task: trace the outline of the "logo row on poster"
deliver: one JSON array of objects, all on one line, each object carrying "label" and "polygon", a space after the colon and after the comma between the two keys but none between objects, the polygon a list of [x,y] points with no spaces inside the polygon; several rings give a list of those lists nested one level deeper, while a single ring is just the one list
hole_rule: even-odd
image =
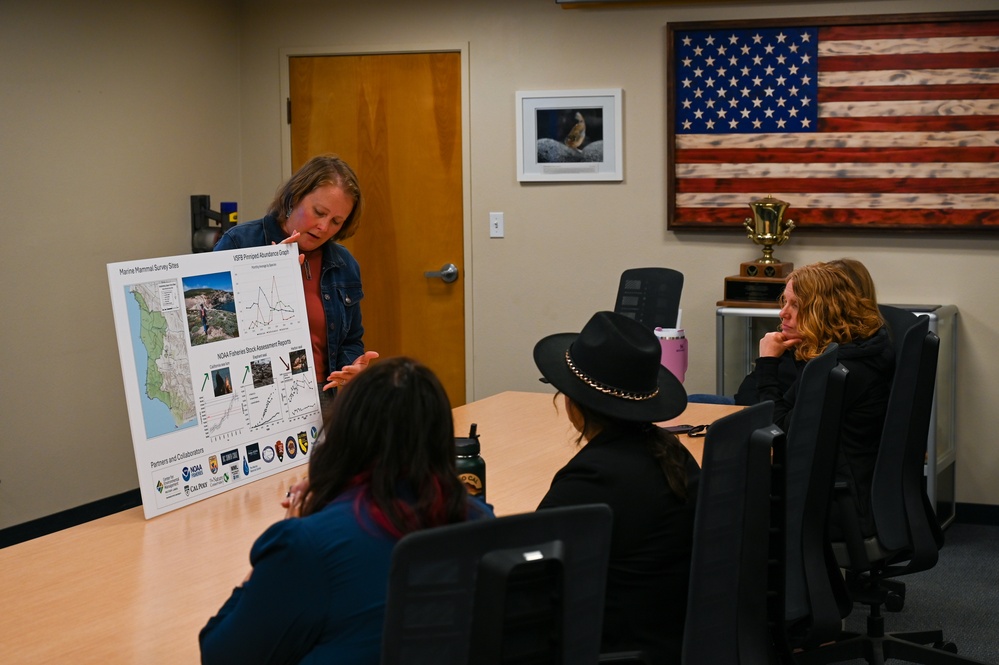
[{"label": "logo row on poster", "polygon": [[313,426],[310,431],[299,431],[296,436],[290,435],[273,443],[262,444],[258,442],[220,452],[165,469],[157,469],[153,474],[158,506],[162,507],[181,499],[201,494],[208,494],[223,490],[259,474],[279,470],[268,466],[290,462],[301,462],[307,455],[318,434],[317,428]]}]

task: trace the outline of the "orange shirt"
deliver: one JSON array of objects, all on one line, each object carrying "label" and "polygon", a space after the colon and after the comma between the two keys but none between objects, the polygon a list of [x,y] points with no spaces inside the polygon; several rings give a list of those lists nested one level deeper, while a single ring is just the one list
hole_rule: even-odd
[{"label": "orange shirt", "polygon": [[305,262],[302,267],[302,273],[307,313],[317,380],[320,388],[327,383],[327,378],[332,369],[328,365],[328,348],[327,325],[322,300],[320,281],[322,265],[322,248],[305,253]]}]

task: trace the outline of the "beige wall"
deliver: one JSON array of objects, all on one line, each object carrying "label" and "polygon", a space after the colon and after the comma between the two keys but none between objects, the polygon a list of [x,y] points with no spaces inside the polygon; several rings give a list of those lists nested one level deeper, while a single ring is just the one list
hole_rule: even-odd
[{"label": "beige wall", "polygon": [[[214,201],[238,199],[243,220],[260,215],[282,178],[281,49],[384,50],[464,45],[468,52],[470,253],[471,342],[470,397],[482,398],[503,390],[540,390],[530,351],[545,333],[578,329],[595,309],[612,307],[620,270],[637,265],[668,265],[685,272],[684,323],[692,348],[687,390],[710,393],[714,386],[714,304],[721,296],[722,279],[756,253],[742,234],[678,234],[665,229],[665,25],[671,21],[938,11],[936,0],[723,4],[582,10],[562,10],[551,0],[402,0],[305,2],[256,0],[204,3],[191,1],[104,1],[105,11],[80,10],[72,0],[0,0],[0,206],[10,240],[0,249],[4,315],[0,451],[0,528],[136,487],[136,482],[105,276],[107,262],[188,252],[188,195],[208,192]],[[999,394],[999,300],[992,282],[999,271],[999,238],[796,233],[778,256],[800,264],[849,254],[870,266],[883,302],[953,303],[960,308],[958,404],[958,501],[999,505],[999,465],[991,439],[999,424],[991,396]],[[621,87],[624,91],[624,182],[520,185],[516,180],[514,95],[517,90]],[[506,212],[506,238],[488,238],[488,211]],[[988,0],[951,0],[949,10],[994,9]],[[210,106],[212,98],[231,100],[232,106]]]},{"label": "beige wall", "polygon": [[110,303],[106,266],[110,262],[190,252],[190,195],[210,193],[213,202],[240,199],[238,17],[234,3],[179,0],[77,2],[73,0],[0,0],[0,215],[5,236],[0,252],[0,427],[0,529],[138,487]]}]

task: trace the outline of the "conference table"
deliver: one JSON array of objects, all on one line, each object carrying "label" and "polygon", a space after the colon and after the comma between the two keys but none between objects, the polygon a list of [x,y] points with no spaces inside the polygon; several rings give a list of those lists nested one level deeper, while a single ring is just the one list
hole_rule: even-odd
[{"label": "conference table", "polygon": [[[200,662],[197,634],[248,572],[251,543],[271,524],[284,517],[280,502],[288,489],[305,475],[305,465],[267,477],[146,521],[140,506],[0,550],[0,663],[100,662],[105,663]],[[552,476],[577,452],[576,435],[560,403],[549,393],[505,392],[454,409],[456,434],[464,437],[475,422],[486,464],[486,498],[500,516],[533,511],[548,489]],[[666,424],[707,424],[742,407],[691,403],[683,414]],[[704,438],[679,437],[700,462]]]}]

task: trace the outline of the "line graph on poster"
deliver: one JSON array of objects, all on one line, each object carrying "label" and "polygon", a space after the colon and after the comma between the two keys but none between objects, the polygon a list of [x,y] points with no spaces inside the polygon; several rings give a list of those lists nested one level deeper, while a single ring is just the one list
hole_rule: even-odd
[{"label": "line graph on poster", "polygon": [[274,274],[256,275],[241,271],[233,275],[233,284],[239,306],[238,310],[241,328],[247,332],[259,335],[287,331],[299,325],[297,311],[291,303],[294,284],[287,276]]},{"label": "line graph on poster", "polygon": [[307,374],[293,375],[283,375],[281,385],[283,401],[288,414],[289,419],[307,418],[318,413],[319,408],[315,378]]},{"label": "line graph on poster", "polygon": [[202,395],[199,399],[199,404],[205,437],[213,441],[225,440],[239,434],[247,425],[244,410],[242,390],[216,397],[207,398]]}]

